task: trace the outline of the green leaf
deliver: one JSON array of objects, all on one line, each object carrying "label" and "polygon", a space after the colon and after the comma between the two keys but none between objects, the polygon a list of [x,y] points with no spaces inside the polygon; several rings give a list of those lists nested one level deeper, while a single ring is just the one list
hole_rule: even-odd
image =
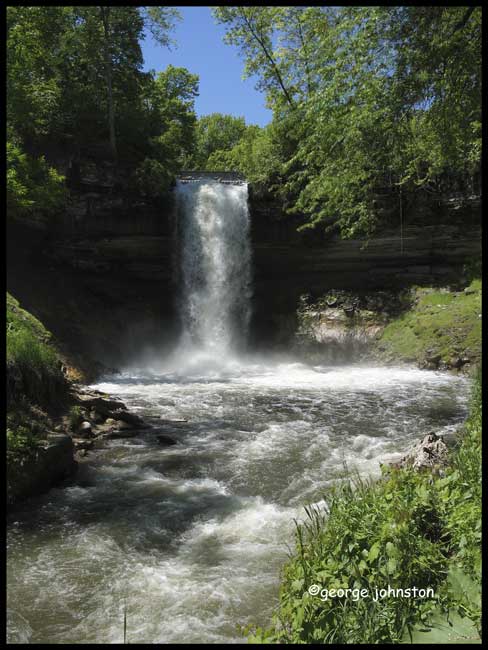
[{"label": "green leaf", "polygon": [[412,630],[411,633],[407,631],[400,643],[426,644],[435,643],[435,644],[482,643],[474,622],[467,617],[463,618],[454,610],[450,610],[448,615],[443,612],[438,611],[426,627]]},{"label": "green leaf", "polygon": [[455,597],[465,601],[472,607],[479,609],[481,605],[481,586],[467,574],[457,567],[452,567],[449,571],[447,578],[447,580]]},{"label": "green leaf", "polygon": [[389,557],[394,558],[398,557],[399,553],[397,547],[391,542],[387,542],[386,547],[386,552]]},{"label": "green leaf", "polygon": [[380,546],[378,542],[377,542],[372,545],[372,546],[369,551],[368,556],[368,560],[369,562],[373,562],[378,556],[380,552]]}]

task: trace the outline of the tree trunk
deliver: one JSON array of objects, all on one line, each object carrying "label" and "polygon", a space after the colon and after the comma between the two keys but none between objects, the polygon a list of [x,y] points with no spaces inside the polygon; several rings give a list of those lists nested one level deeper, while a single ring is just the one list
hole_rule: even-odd
[{"label": "tree trunk", "polygon": [[117,160],[117,152],[115,131],[113,98],[112,85],[112,67],[110,53],[110,25],[109,21],[110,11],[110,7],[100,7],[104,31],[104,49],[105,73],[107,89],[108,115],[109,130],[110,144],[112,155],[115,161]]}]

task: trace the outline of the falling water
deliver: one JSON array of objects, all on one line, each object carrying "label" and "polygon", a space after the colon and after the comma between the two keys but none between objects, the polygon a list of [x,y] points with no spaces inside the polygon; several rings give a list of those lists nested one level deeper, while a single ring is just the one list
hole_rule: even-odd
[{"label": "falling water", "polygon": [[[8,519],[8,643],[122,643],[127,620],[127,643],[242,643],[245,636],[238,626],[268,625],[277,604],[281,570],[293,545],[294,519],[303,519],[305,504],[322,504],[327,488],[343,477],[345,467],[363,474],[379,473],[379,461],[399,459],[411,443],[428,431],[450,436],[465,416],[468,385],[466,378],[411,368],[384,368],[359,366],[327,367],[240,353],[246,337],[250,313],[250,259],[248,239],[247,186],[198,181],[178,185],[182,339],[173,359],[153,362],[104,379],[96,388],[119,398],[153,426],[132,438],[108,440],[81,462],[77,476],[26,503]],[[160,437],[172,439],[173,445],[161,445]]]},{"label": "falling water", "polygon": [[227,357],[245,345],[250,317],[251,275],[250,266],[249,223],[246,184],[231,184],[208,180],[179,182],[177,186],[181,284],[180,311],[183,328],[182,335],[182,347],[195,349],[209,357]]}]

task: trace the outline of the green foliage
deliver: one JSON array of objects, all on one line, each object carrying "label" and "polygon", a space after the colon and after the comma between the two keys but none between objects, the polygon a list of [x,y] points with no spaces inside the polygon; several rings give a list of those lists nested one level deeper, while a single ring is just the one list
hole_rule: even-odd
[{"label": "green foliage", "polygon": [[134,189],[143,196],[152,197],[162,197],[169,189],[175,177],[170,173],[166,167],[156,160],[147,158],[135,169],[135,174]]},{"label": "green foliage", "polygon": [[155,40],[163,47],[171,47],[175,42],[168,36],[174,28],[176,22],[181,20],[181,15],[177,9],[173,7],[157,6],[139,7],[145,25]]},{"label": "green foliage", "polygon": [[[383,478],[376,482],[363,481],[358,478],[335,487],[326,497],[327,510],[306,509],[308,520],[297,526],[295,552],[284,569],[278,610],[269,629],[253,631],[250,642],[285,643],[399,643],[424,638],[424,642],[468,640],[479,643],[480,616],[481,544],[481,376],[475,377],[471,413],[457,447],[451,454],[451,464],[445,472],[434,475],[409,469],[383,469]],[[433,588],[434,598],[392,596],[375,601],[371,598],[331,597],[326,600],[307,592],[312,583],[328,589],[367,589],[370,595],[377,588]]]},{"label": "green foliage", "polygon": [[190,73],[184,68],[175,67],[170,65],[166,70],[157,74],[148,88],[146,101],[149,108],[148,123],[150,129],[149,133],[150,151],[152,156],[167,167],[173,174],[185,165],[194,147],[196,127],[197,121],[194,106],[195,99],[199,92],[198,76]]},{"label": "green foliage", "polygon": [[21,400],[25,399],[44,408],[51,408],[66,398],[67,390],[67,385],[61,371],[59,359],[54,348],[50,342],[50,335],[38,320],[27,312],[19,307],[18,302],[7,293],[7,397],[9,410],[15,406]]},{"label": "green foliage", "polygon": [[[386,187],[394,194],[403,191],[415,192],[419,187],[440,193],[442,180],[456,177],[469,186],[480,165],[481,83],[481,7],[216,7],[213,14],[226,28],[226,41],[239,47],[245,60],[245,76],[257,75],[257,87],[265,92],[268,105],[273,111],[272,138],[267,140],[276,153],[254,161],[260,166],[259,177],[288,201],[290,211],[304,214],[304,228],[319,226],[327,230],[336,229],[345,237],[371,233],[381,220],[375,196]],[[249,177],[253,178],[252,163]]]},{"label": "green foliage", "polygon": [[7,451],[9,456],[19,454],[23,456],[34,451],[45,437],[46,432],[52,429],[52,422],[45,412],[36,407],[24,396],[18,399],[13,407],[7,413],[7,427],[6,431],[7,445]]},{"label": "green foliage", "polygon": [[9,215],[13,217],[24,217],[29,215],[50,217],[60,213],[66,204],[66,190],[63,177],[52,167],[48,166],[44,158],[34,159],[23,152],[19,146],[7,140],[7,210]]},{"label": "green foliage", "polygon": [[[238,144],[246,131],[245,117],[236,117],[219,113],[213,113],[202,117],[198,121],[196,128],[195,150],[189,164],[190,169],[209,170],[217,170],[222,171],[229,168],[229,154],[233,147]],[[217,166],[224,165],[224,167]]]},{"label": "green foliage", "polygon": [[[9,140],[7,165],[9,212],[19,216],[52,214],[63,207],[62,178],[42,157],[41,153],[62,152],[64,157],[82,158],[85,152],[98,157],[113,158],[136,178],[131,188],[145,196],[151,191],[156,198],[168,187],[168,181],[181,167],[193,149],[195,124],[194,99],[198,92],[198,78],[184,69],[171,66],[159,74],[142,71],[143,59],[140,44],[147,28],[163,47],[171,46],[170,33],[180,15],[176,9],[167,7],[7,7],[7,112]],[[163,180],[163,189],[154,185],[157,177]]]},{"label": "green foliage", "polygon": [[428,350],[430,355],[439,354],[442,362],[448,363],[454,357],[469,354],[469,358],[480,359],[481,351],[481,285],[479,280],[474,280],[467,288],[468,293],[462,292],[441,292],[435,289],[417,288],[414,292],[413,306],[399,317],[388,324],[377,344],[384,357],[392,360],[405,359],[421,361],[425,357]]},{"label": "green foliage", "polygon": [[71,431],[75,431],[84,419],[83,413],[81,407],[77,405],[74,406],[69,409],[69,423]]},{"label": "green foliage", "polygon": [[56,130],[58,125],[62,90],[59,62],[64,53],[63,37],[72,22],[72,7],[43,7],[7,6],[7,119],[9,124],[24,141],[32,142]]}]

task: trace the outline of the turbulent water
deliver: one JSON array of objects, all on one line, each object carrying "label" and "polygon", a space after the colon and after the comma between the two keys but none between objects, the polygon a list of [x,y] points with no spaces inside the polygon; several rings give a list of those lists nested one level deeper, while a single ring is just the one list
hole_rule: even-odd
[{"label": "turbulent water", "polygon": [[[119,642],[123,639],[123,611],[126,606],[129,642],[239,642],[238,624],[267,623],[277,600],[279,570],[293,541],[293,518],[303,516],[302,504],[321,501],[325,488],[344,473],[344,463],[367,473],[377,471],[378,461],[394,457],[426,431],[450,432],[463,417],[467,386],[465,379],[420,370],[349,367],[335,368],[308,367],[297,363],[260,364],[251,361],[232,363],[206,374],[188,369],[183,373],[129,373],[99,384],[98,388],[125,399],[128,405],[147,417],[188,420],[146,432],[131,440],[115,441],[81,465],[78,476],[66,487],[54,489],[14,514],[8,528],[8,597],[10,642],[50,643]],[[155,434],[164,432],[175,438],[177,445],[159,447]]]},{"label": "turbulent water", "polygon": [[[280,569],[293,545],[294,518],[303,518],[303,505],[322,502],[326,488],[353,469],[367,474],[378,472],[378,463],[395,457],[426,432],[450,433],[464,418],[468,386],[465,378],[414,369],[394,368],[308,366],[292,360],[255,358],[242,352],[249,318],[249,256],[246,187],[198,183],[180,186],[181,214],[182,339],[171,359],[154,359],[153,368],[133,369],[99,383],[96,387],[120,398],[154,426],[131,439],[111,441],[83,461],[75,478],[26,504],[10,516],[8,528],[8,638],[10,643],[122,643],[124,610],[127,618],[127,638],[129,643],[202,643],[243,642],[238,626],[268,623],[277,602]],[[156,436],[170,435],[177,444],[161,447]]]}]

